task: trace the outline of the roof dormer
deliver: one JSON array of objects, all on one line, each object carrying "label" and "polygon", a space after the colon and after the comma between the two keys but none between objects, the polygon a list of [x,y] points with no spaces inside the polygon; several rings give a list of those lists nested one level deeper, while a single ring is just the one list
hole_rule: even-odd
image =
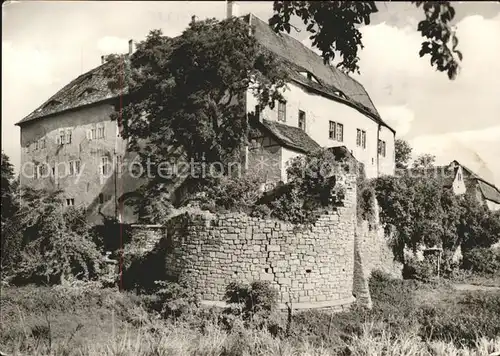
[{"label": "roof dormer", "polygon": [[54,99],[52,100],[51,100],[43,107],[45,108],[49,108],[55,106],[57,106],[61,104],[61,101]]},{"label": "roof dormer", "polygon": [[316,77],[311,73],[308,71],[299,71],[300,74],[304,77],[311,81],[316,82],[314,83],[320,84],[320,83]]}]

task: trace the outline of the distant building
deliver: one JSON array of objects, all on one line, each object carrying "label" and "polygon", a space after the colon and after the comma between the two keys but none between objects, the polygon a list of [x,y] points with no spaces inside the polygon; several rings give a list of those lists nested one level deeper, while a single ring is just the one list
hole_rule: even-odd
[{"label": "distant building", "polygon": [[[336,68],[324,64],[322,58],[298,41],[285,34],[276,34],[265,22],[250,14],[241,18],[255,27],[253,34],[260,44],[281,58],[290,74],[289,91],[284,93],[285,100],[272,109],[267,108],[257,114],[251,124],[255,129],[250,144],[243,154],[245,166],[248,170],[263,168],[263,177],[269,181],[286,181],[287,163],[291,158],[311,152],[321,147],[344,147],[363,165],[368,178],[394,174],[394,152],[395,131],[383,121],[362,85]],[[131,153],[127,151],[127,141],[120,136],[122,128],[119,122],[111,119],[110,115],[119,108],[121,95],[126,95],[127,87],[113,91],[108,87],[105,72],[110,64],[103,61],[102,65],[80,76],[64,87],[33,112],[16,124],[21,128],[21,185],[52,190],[62,189],[66,206],[84,206],[91,217],[115,216],[125,222],[132,222],[137,219],[132,208],[141,197],[135,192],[146,181],[135,179],[128,170],[120,172],[121,162]],[[244,101],[247,113],[255,113],[257,101],[249,91]],[[133,52],[133,44],[131,40],[126,60]],[[228,16],[233,15],[228,5]]]},{"label": "distant building", "polygon": [[492,211],[496,211],[500,210],[500,190],[493,184],[482,178],[465,166],[454,160],[449,165],[443,166],[432,167],[424,169],[409,169],[408,171],[413,176],[442,178],[443,186],[451,189],[457,195],[470,194],[479,202],[486,205]]}]

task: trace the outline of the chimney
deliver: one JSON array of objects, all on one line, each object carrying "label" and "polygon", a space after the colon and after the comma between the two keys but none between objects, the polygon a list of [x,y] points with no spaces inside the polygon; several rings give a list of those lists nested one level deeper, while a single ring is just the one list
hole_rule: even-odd
[{"label": "chimney", "polygon": [[191,19],[191,23],[192,25],[195,24],[196,20],[196,15],[192,15]]},{"label": "chimney", "polygon": [[133,51],[134,44],[132,39],[130,39],[129,42],[129,49],[128,54],[131,55],[132,55]]},{"label": "chimney", "polygon": [[233,1],[227,1],[226,6],[227,4],[227,11],[226,15],[228,19],[234,16],[236,17],[239,16],[238,5]]},{"label": "chimney", "polygon": [[103,54],[101,57],[101,64],[104,64],[105,62],[105,57]]}]

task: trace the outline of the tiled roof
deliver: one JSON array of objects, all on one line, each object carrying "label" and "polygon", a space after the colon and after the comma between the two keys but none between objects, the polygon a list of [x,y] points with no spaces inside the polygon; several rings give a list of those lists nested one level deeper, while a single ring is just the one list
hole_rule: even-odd
[{"label": "tiled roof", "polygon": [[[367,114],[382,125],[394,130],[384,123],[363,86],[355,80],[332,66],[325,65],[322,58],[299,41],[288,35],[275,33],[267,23],[252,15],[247,15],[246,20],[251,16],[251,24],[255,27],[254,36],[261,45],[281,58],[290,75],[291,80],[343,102]],[[52,114],[109,99],[116,97],[121,93],[111,91],[107,84],[108,80],[105,75],[106,66],[110,64],[106,63],[80,76],[64,87],[33,112],[19,122],[18,125]],[[300,74],[301,71],[310,72],[318,82],[309,79]],[[123,93],[127,92],[125,87]]]},{"label": "tiled roof", "polygon": [[108,85],[108,80],[104,72],[110,67],[111,63],[107,62],[78,77],[65,86],[38,108],[16,124],[19,125],[46,116],[59,112],[80,107],[86,105],[91,104],[116,97],[120,95],[120,91],[113,92]]},{"label": "tiled roof", "polygon": [[[251,23],[254,27],[254,33],[255,37],[259,43],[272,52],[285,60],[285,62],[292,71],[291,75],[292,79],[315,89],[351,102],[354,106],[370,114],[380,123],[389,128],[387,124],[382,121],[379,114],[364,87],[358,82],[346,74],[334,67],[324,64],[323,59],[316,53],[294,38],[286,34],[277,34],[267,23],[251,14]],[[319,82],[318,84],[303,77],[298,71],[306,71],[312,74]]]},{"label": "tiled roof", "polygon": [[500,190],[493,184],[485,180],[468,168],[464,166],[457,161],[451,163],[454,163],[461,166],[464,172],[464,178],[467,180],[474,180],[476,181],[481,192],[484,198],[494,202],[500,204]]},{"label": "tiled roof", "polygon": [[274,138],[285,147],[305,153],[309,153],[321,148],[321,146],[309,136],[302,129],[295,127],[290,126],[276,122],[264,119],[261,124],[267,131],[271,133]]},{"label": "tiled roof", "polygon": [[496,187],[489,184],[481,180],[478,180],[478,184],[481,191],[485,199],[492,201],[496,203],[500,204],[500,191]]}]

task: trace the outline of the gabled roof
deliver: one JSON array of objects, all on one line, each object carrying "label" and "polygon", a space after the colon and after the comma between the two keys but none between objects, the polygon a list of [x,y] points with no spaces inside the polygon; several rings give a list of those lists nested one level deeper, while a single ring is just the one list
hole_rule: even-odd
[{"label": "gabled roof", "polygon": [[47,116],[56,113],[95,103],[116,97],[120,95],[120,91],[114,92],[108,87],[108,79],[104,72],[111,67],[111,62],[107,62],[79,76],[61,89],[38,108],[20,121],[15,125],[21,125],[27,122]]},{"label": "gabled roof", "polygon": [[[370,116],[376,121],[394,131],[394,130],[383,121],[380,116],[364,87],[354,79],[334,67],[324,64],[323,58],[294,38],[286,34],[278,34],[265,22],[253,15],[246,15],[251,18],[251,23],[254,27],[254,35],[258,42],[266,48],[283,59],[290,72],[291,79],[304,85],[328,95],[336,97],[341,100],[343,99]],[[307,79],[300,73],[305,71],[312,74],[320,83]]]},{"label": "gabled roof", "polygon": [[471,179],[476,181],[481,192],[483,196],[486,200],[489,200],[494,202],[500,204],[500,190],[493,184],[485,180],[479,176],[471,170],[457,161],[455,160],[450,164],[455,164],[461,166],[464,172],[464,177],[467,181],[467,179]]},{"label": "gabled roof", "polygon": [[[254,28],[254,35],[258,42],[265,48],[281,58],[290,76],[291,80],[330,98],[344,103],[367,115],[380,124],[396,132],[382,120],[368,94],[361,84],[336,68],[324,64],[323,59],[318,55],[299,41],[286,34],[278,34],[265,22],[251,14],[243,17],[247,22],[251,18],[251,24]],[[113,98],[120,96],[120,92],[114,92],[108,87],[105,72],[110,63],[109,62],[95,68],[87,73],[81,75],[64,87],[33,112],[17,123],[18,125],[56,113]],[[311,73],[311,80],[300,73],[304,72]],[[125,87],[122,93],[126,93]]]},{"label": "gabled roof", "polygon": [[309,136],[300,128],[290,126],[273,121],[263,119],[258,125],[270,134],[277,141],[283,146],[290,149],[304,153],[309,153],[321,148],[321,146]]}]

